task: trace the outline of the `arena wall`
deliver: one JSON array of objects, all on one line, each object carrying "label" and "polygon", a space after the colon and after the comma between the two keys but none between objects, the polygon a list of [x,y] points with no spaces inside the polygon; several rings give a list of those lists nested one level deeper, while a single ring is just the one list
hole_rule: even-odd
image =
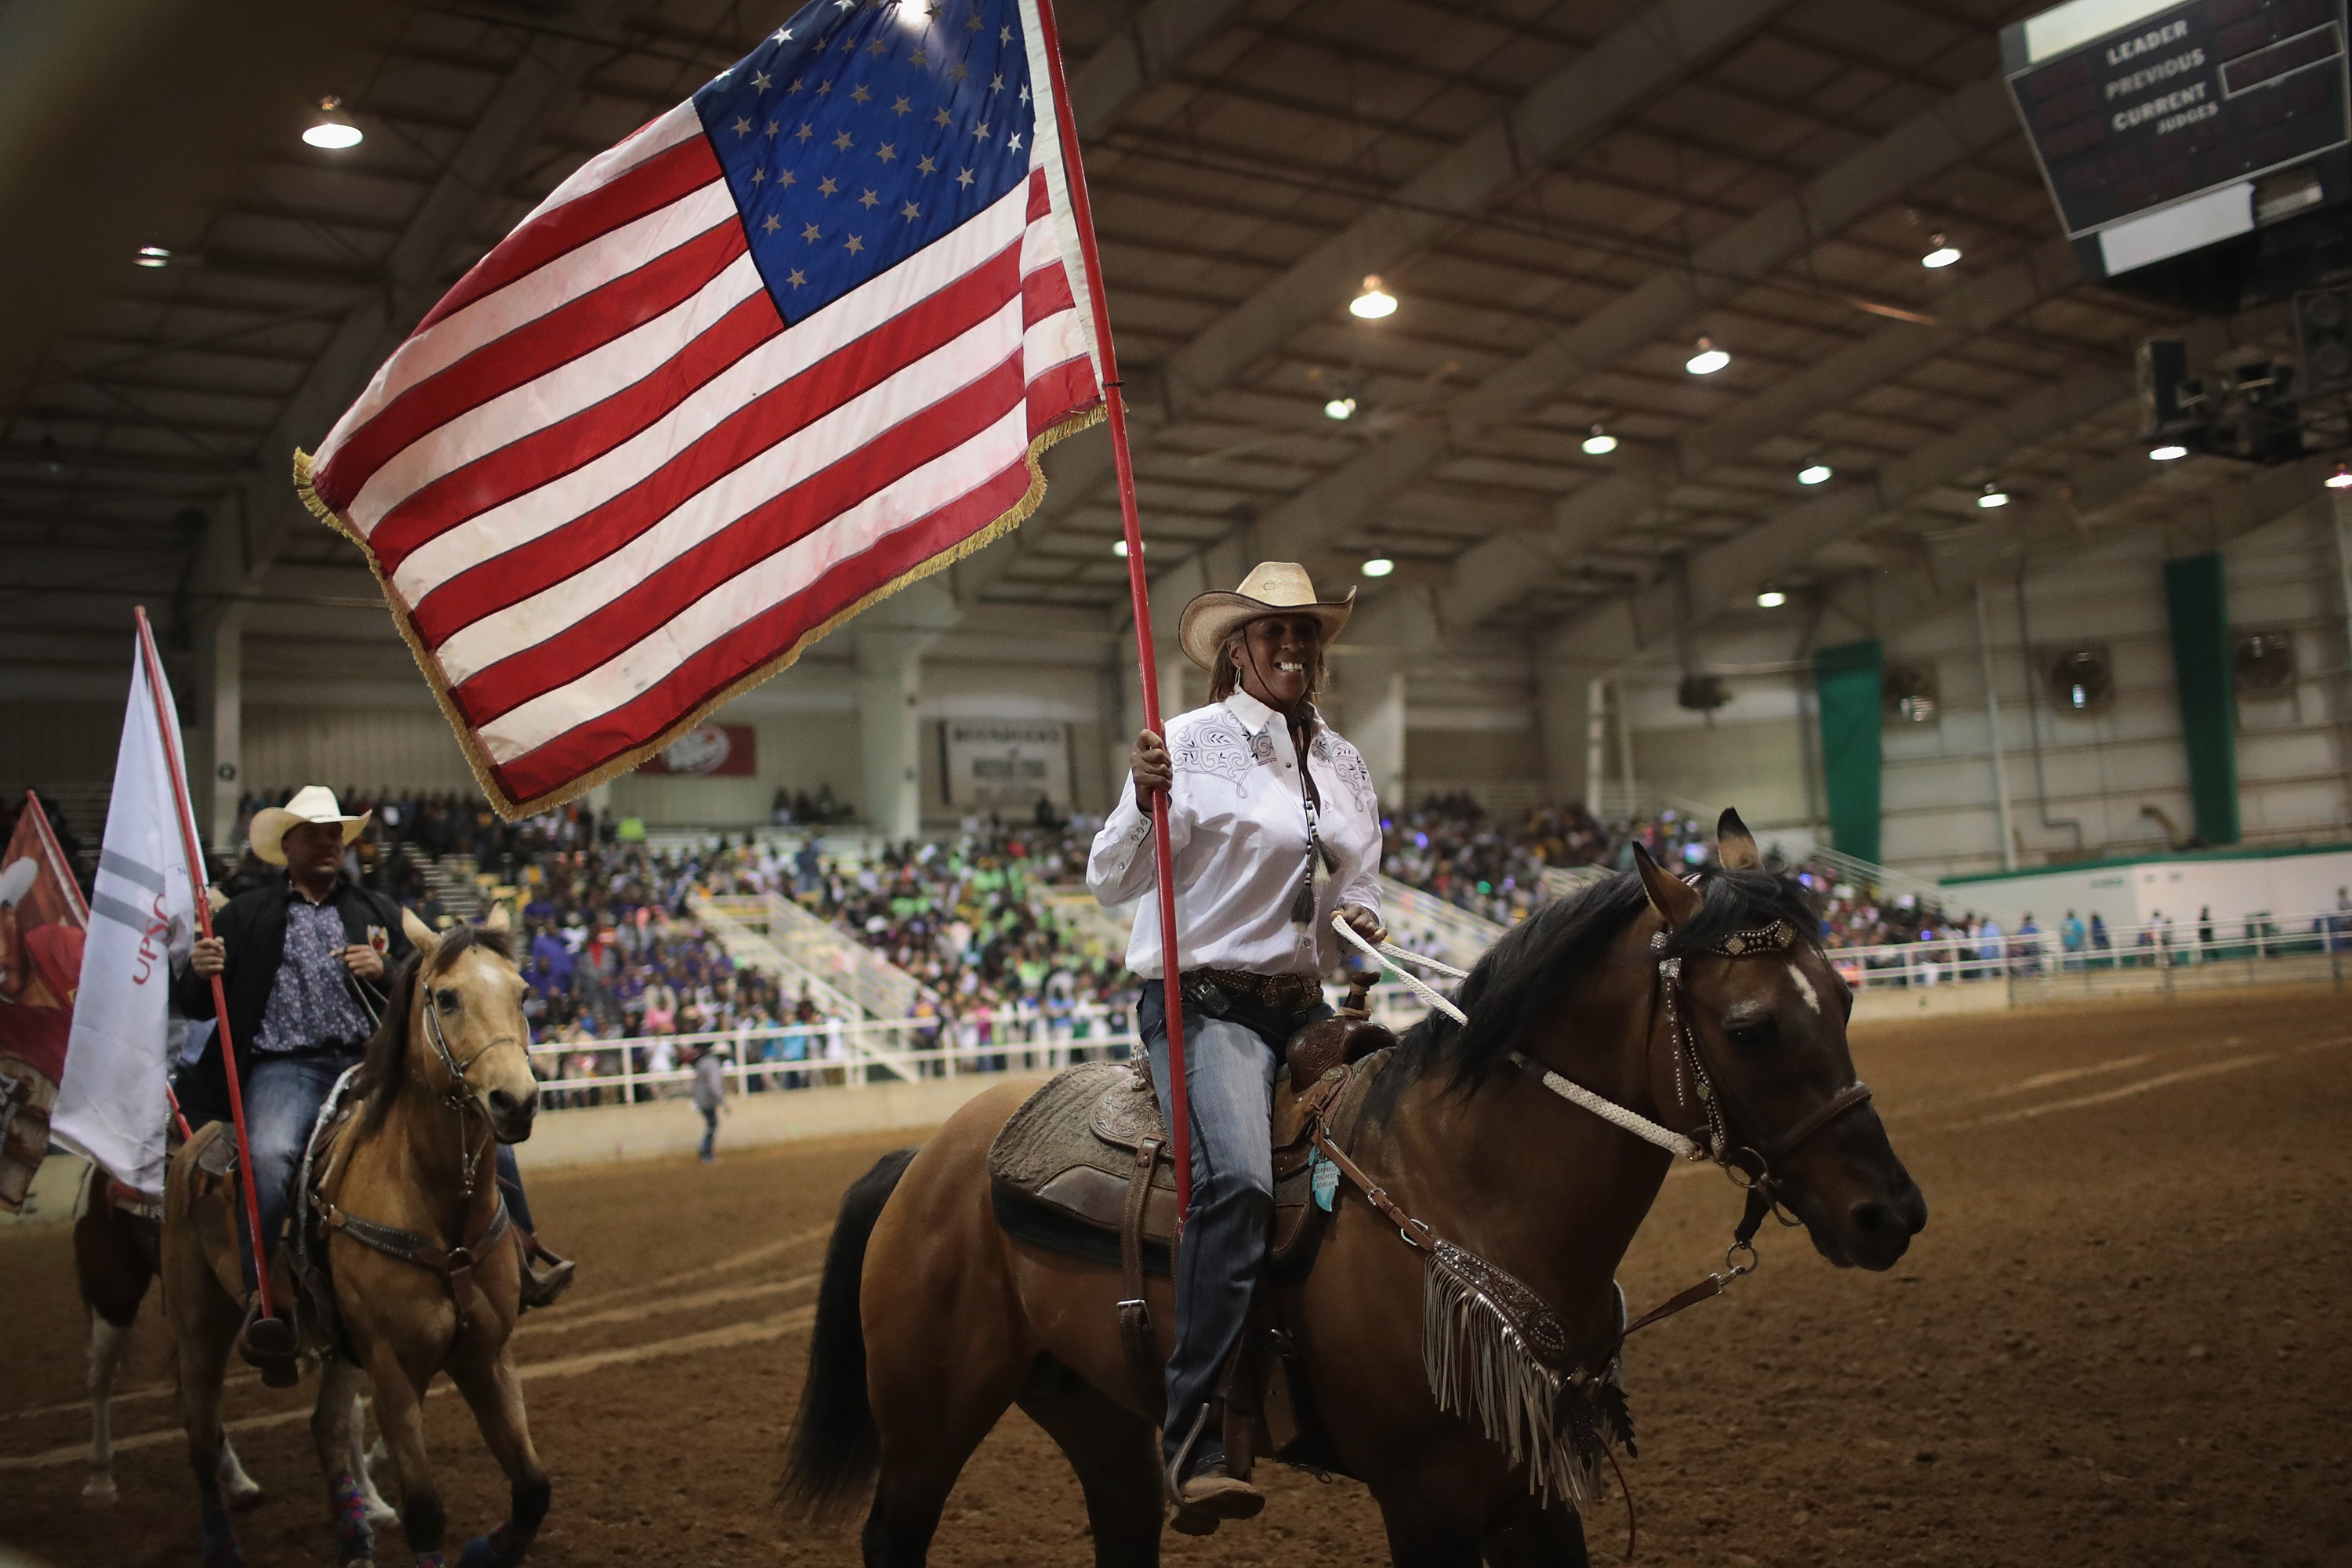
[{"label": "arena wall", "polygon": [[[2003,861],[1975,593],[1932,595],[1908,574],[1822,604],[1815,618],[1799,605],[1730,617],[1722,629],[1692,638],[1692,667],[1722,672],[1731,700],[1708,717],[1675,705],[1679,667],[1661,663],[1625,674],[1638,776],[1645,790],[1712,806],[1737,801],[1761,826],[1796,826],[1822,819],[1808,655],[1811,647],[1864,635],[1885,638],[1886,665],[1930,671],[1937,698],[1935,721],[1885,729],[1884,857],[1890,865],[1927,874],[2001,870]],[[2165,853],[2188,837],[2193,818],[2161,575],[2166,556],[2205,548],[2205,542],[2135,532],[2034,567],[2025,577],[2023,637],[2013,581],[1989,584],[1983,609],[2019,863]],[[2238,696],[2236,758],[2244,842],[2252,846],[2352,838],[2352,709],[2341,583],[2330,524],[2317,506],[2248,534],[2225,547],[2231,628],[2284,632],[2294,645],[2296,677],[2276,694]],[[2038,688],[2028,709],[2028,678],[2058,651],[2078,646],[2106,649],[2116,676],[2113,703],[2089,714],[2059,713]],[[1619,775],[1613,733],[1606,777]]]}]

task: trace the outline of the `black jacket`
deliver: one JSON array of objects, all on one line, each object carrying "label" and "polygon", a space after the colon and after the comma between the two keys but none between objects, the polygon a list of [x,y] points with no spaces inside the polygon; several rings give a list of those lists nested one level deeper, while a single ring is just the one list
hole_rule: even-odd
[{"label": "black jacket", "polygon": [[[226,944],[226,962],[222,977],[241,1082],[249,1078],[254,1043],[284,957],[288,905],[298,894],[288,878],[234,898],[215,917],[213,930]],[[415,950],[403,928],[400,908],[394,900],[341,880],[330,900],[341,917],[347,945],[369,944],[371,925],[385,933],[385,984]],[[193,1073],[184,1078],[184,1107],[192,1123],[227,1118],[229,1107],[216,1031]],[[190,968],[176,982],[176,996],[184,1015],[195,1022],[215,1017],[211,982]],[[347,973],[345,984],[369,1017],[381,1016],[388,997],[383,984],[371,984]]]}]

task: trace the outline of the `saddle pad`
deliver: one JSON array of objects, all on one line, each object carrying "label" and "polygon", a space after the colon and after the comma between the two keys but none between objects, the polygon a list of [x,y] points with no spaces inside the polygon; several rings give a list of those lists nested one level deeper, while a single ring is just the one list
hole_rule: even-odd
[{"label": "saddle pad", "polygon": [[[1139,1144],[1148,1138],[1162,1141],[1143,1215],[1147,1269],[1164,1274],[1176,1215],[1173,1164],[1164,1145],[1167,1135],[1148,1078],[1129,1064],[1090,1062],[1060,1072],[1015,1110],[992,1144],[988,1159],[995,1215],[1007,1232],[1056,1250],[1116,1262],[1118,1237]],[[1270,1248],[1278,1269],[1310,1261],[1322,1212],[1311,1205],[1307,1161],[1302,1156],[1277,1158]],[[1335,1133],[1350,1125],[1366,1087],[1383,1058],[1374,1057],[1359,1068],[1332,1117]],[[1278,1089],[1275,1127],[1296,1129],[1295,1099],[1286,1086]]]}]

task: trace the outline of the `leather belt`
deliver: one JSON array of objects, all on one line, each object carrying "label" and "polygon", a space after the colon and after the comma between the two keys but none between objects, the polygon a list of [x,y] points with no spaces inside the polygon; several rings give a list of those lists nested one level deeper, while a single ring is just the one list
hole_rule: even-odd
[{"label": "leather belt", "polygon": [[1213,968],[1203,968],[1183,973],[1180,981],[1186,993],[1200,983],[1213,984],[1223,990],[1255,999],[1265,1006],[1278,1012],[1302,1012],[1323,1002],[1323,990],[1317,976],[1300,973],[1268,974]]}]

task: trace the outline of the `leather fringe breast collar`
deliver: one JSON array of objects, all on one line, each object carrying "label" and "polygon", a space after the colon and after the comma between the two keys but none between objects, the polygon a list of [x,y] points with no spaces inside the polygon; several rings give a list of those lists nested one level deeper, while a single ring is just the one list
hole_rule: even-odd
[{"label": "leather fringe breast collar", "polygon": [[[1652,937],[1678,1100],[1698,1107],[1703,1121],[1696,1138],[1675,1131],[1574,1083],[1520,1052],[1509,1053],[1512,1062],[1559,1097],[1683,1159],[1712,1161],[1746,1191],[1746,1207],[1725,1257],[1725,1266],[1628,1323],[1620,1294],[1618,1331],[1605,1351],[1576,1363],[1565,1328],[1538,1294],[1506,1270],[1443,1238],[1401,1206],[1328,1136],[1318,1104],[1308,1106],[1307,1132],[1315,1146],[1424,1259],[1423,1367],[1438,1406],[1476,1425],[1528,1477],[1531,1493],[1581,1508],[1599,1495],[1601,1463],[1615,1464],[1611,1442],[1621,1441],[1633,1452],[1633,1433],[1618,1376],[1622,1346],[1631,1334],[1717,1295],[1758,1265],[1753,1238],[1765,1215],[1781,1206],[1772,1164],[1872,1097],[1867,1085],[1856,1079],[1782,1132],[1743,1146],[1734,1142],[1726,1096],[1714,1083],[1687,1018],[1682,954],[1666,955],[1667,934]],[[1465,972],[1385,943],[1377,950],[1335,915],[1332,922],[1342,937],[1400,974],[1411,989],[1463,1023],[1460,1009],[1396,965],[1408,962],[1462,977]],[[1735,960],[1787,952],[1799,940],[1789,923],[1778,920],[1695,951]]]}]

